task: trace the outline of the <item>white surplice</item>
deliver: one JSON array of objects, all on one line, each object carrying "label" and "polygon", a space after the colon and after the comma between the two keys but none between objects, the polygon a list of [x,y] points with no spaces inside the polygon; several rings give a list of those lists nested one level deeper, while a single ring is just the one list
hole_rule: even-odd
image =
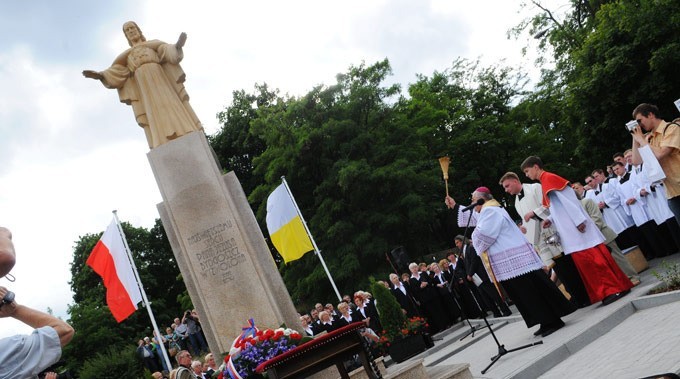
[{"label": "white surplice", "polygon": [[476,227],[472,235],[472,241],[477,253],[481,255],[484,251],[488,252],[489,260],[495,276],[498,281],[510,279],[543,268],[543,263],[531,244],[527,240],[505,210],[498,206],[484,206],[479,214]]},{"label": "white surplice", "polygon": [[[564,254],[569,254],[593,247],[605,241],[604,237],[582,206],[575,193],[571,187],[567,186],[563,189],[549,192],[550,207],[549,207],[551,215],[549,219],[555,226],[559,234],[562,246],[564,250]],[[579,232],[577,228],[581,223],[585,223],[585,229],[584,233]]]}]

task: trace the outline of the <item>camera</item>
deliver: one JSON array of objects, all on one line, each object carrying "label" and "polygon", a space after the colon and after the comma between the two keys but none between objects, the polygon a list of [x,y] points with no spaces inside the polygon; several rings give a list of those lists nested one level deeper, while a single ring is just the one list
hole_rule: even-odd
[{"label": "camera", "polygon": [[9,304],[13,302],[15,298],[15,294],[11,291],[7,291],[1,302],[3,304]]},{"label": "camera", "polygon": [[625,124],[627,130],[632,133],[638,125],[637,121],[635,120],[631,120]]},{"label": "camera", "polygon": [[[46,374],[50,372],[54,372],[56,373],[60,367],[65,366],[66,362],[62,360],[60,360],[51,366],[47,368],[37,375],[39,379],[44,379]],[[68,369],[63,372],[57,375],[57,379],[72,379],[73,377],[69,370]]]}]

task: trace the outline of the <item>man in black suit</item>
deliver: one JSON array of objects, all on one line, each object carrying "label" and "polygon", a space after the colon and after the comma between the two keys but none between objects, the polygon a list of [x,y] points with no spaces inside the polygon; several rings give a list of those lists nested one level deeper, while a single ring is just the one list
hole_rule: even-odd
[{"label": "man in black suit", "polygon": [[[468,283],[466,279],[466,271],[463,259],[459,257],[460,252],[459,248],[455,248],[456,251],[448,255],[449,265],[448,270],[444,272],[444,276],[447,281],[452,282],[452,292],[459,301],[463,311],[463,318],[479,318],[481,310],[480,307],[475,299],[475,296],[479,296],[476,286],[472,283]],[[473,293],[472,288],[476,294]]]},{"label": "man in black suit", "polygon": [[[499,294],[489,277],[484,267],[481,259],[477,254],[473,246],[469,244],[464,244],[464,238],[461,234],[455,237],[455,244],[461,251],[464,257],[466,274],[466,280],[470,283],[477,286],[482,299],[493,313],[495,317],[508,316],[512,313],[505,302],[501,299]],[[475,274],[481,280],[481,284],[474,283],[474,278]]]}]

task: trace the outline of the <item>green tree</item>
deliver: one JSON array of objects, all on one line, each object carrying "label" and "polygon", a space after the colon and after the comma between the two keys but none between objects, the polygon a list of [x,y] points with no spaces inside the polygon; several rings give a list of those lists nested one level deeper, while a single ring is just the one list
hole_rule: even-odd
[{"label": "green tree", "polygon": [[[404,101],[404,110],[410,123],[425,140],[431,155],[437,156],[448,155],[451,159],[449,174],[451,187],[450,194],[460,203],[466,203],[473,189],[481,185],[487,185],[500,200],[504,193],[496,183],[502,174],[510,170],[518,171],[520,163],[526,156],[550,151],[550,148],[560,144],[558,136],[553,136],[553,146],[544,146],[543,139],[547,134],[544,129],[555,129],[542,123],[544,117],[539,112],[538,107],[527,107],[535,102],[524,103],[527,94],[522,89],[525,84],[525,78],[522,74],[504,66],[482,67],[476,62],[459,59],[449,68],[441,72],[435,72],[431,76],[419,75],[417,81],[409,86],[410,101]],[[448,245],[452,247],[454,236],[460,232],[455,218],[448,211],[438,214],[436,225],[444,226],[435,228]],[[511,107],[519,101],[523,108]]]},{"label": "green tree", "polygon": [[553,103],[548,107],[556,111],[553,121],[566,137],[565,146],[572,156],[566,160],[580,176],[609,163],[614,152],[623,150],[630,146],[631,140],[623,126],[631,117],[632,110],[638,103],[649,102],[659,105],[663,117],[671,118],[676,114],[672,103],[678,96],[680,76],[674,68],[674,56],[680,45],[677,31],[680,24],[680,3],[670,0],[627,0],[611,1],[571,0],[567,11],[561,15],[535,0],[529,3],[538,6],[538,13],[517,27],[514,32],[528,31],[540,38],[539,48],[545,53],[551,53],[556,66],[544,70],[543,79],[536,94],[544,104]]},{"label": "green tree", "polygon": [[266,84],[259,85],[255,84],[256,94],[249,94],[242,90],[234,91],[232,104],[223,111],[218,113],[218,119],[222,127],[218,132],[208,138],[211,145],[219,159],[221,165],[227,171],[234,171],[246,193],[250,193],[262,179],[253,175],[253,158],[259,156],[265,149],[265,142],[256,135],[250,132],[251,124],[258,116],[258,109],[268,107],[274,104],[278,98],[278,91],[271,91]]}]

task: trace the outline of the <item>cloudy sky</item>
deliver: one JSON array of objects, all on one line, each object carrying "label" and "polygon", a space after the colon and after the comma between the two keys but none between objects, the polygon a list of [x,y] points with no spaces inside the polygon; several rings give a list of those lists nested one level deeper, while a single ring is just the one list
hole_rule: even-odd
[{"label": "cloudy sky", "polygon": [[[291,95],[303,95],[317,84],[333,84],[337,73],[345,72],[350,65],[369,64],[388,57],[395,75],[390,80],[401,84],[404,91],[419,73],[427,75],[446,69],[456,57],[479,58],[487,65],[504,59],[508,65],[531,70],[534,57],[521,57],[522,46],[536,46],[530,35],[508,41],[506,31],[536,9],[520,11],[519,2],[503,0],[347,0],[340,2],[301,0],[202,1],[132,0],[102,2],[80,0],[3,2],[0,21],[0,224],[13,230],[17,256],[14,284],[0,277],[0,285],[16,291],[18,302],[43,310],[51,308],[56,315],[66,318],[67,305],[73,301],[69,287],[72,248],[81,235],[103,231],[112,218],[111,210],[117,209],[121,220],[149,228],[157,217],[156,204],[162,201],[146,157],[148,149],[142,129],[136,125],[130,108],[118,102],[117,93],[81,76],[82,69],[102,70],[108,67],[116,56],[128,47],[122,31],[123,22],[136,20],[147,38],[175,42],[181,31],[188,34],[182,66],[187,74],[186,86],[194,108],[210,135],[218,129],[216,114],[230,103],[232,90],[252,90],[255,83],[264,83]],[[31,330],[9,320],[0,320],[0,336]]]}]

